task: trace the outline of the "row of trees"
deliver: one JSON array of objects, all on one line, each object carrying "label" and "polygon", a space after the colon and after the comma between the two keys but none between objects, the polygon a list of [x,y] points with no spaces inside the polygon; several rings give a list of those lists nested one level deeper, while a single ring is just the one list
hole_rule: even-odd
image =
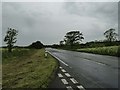
[{"label": "row of trees", "polygon": [[[71,32],[67,32],[63,41],[60,41],[60,45],[63,46],[61,45],[66,45],[71,46],[72,49],[72,45],[73,46],[77,44],[78,46],[83,39],[84,39],[83,34],[79,31],[69,31]],[[4,41],[6,42],[8,49],[9,52],[12,52],[12,49],[17,40],[17,37],[16,36],[18,35],[18,31],[16,29],[8,28],[8,31],[6,33],[6,37],[5,35]],[[111,29],[113,28],[110,29],[105,32],[104,31],[105,38],[106,36],[106,41],[111,42],[118,40],[117,39],[118,34],[116,32],[115,34],[115,29]],[[43,46],[43,44],[39,41],[33,43],[29,46],[27,47],[29,48],[42,48]]]},{"label": "row of trees", "polygon": [[[65,37],[63,41],[60,41],[60,45],[62,46],[65,45],[70,45],[72,47],[74,45],[80,44],[80,42],[84,39],[83,34],[79,31],[71,31],[67,33],[66,33]],[[107,42],[113,42],[117,40],[117,38],[118,34],[114,31],[116,30],[112,28],[104,32],[104,36],[106,37],[106,40],[103,41]]]}]

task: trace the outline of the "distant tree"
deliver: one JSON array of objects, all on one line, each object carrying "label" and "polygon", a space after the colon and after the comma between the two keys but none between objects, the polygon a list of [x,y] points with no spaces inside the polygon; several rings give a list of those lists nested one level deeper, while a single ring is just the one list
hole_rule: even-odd
[{"label": "distant tree", "polygon": [[27,47],[31,48],[40,49],[44,47],[44,45],[39,41],[35,41],[37,42],[34,42],[30,45]]},{"label": "distant tree", "polygon": [[112,28],[104,32],[104,34],[106,38],[107,41],[110,42],[118,40],[117,39],[118,34],[116,32],[115,34],[115,29]]},{"label": "distant tree", "polygon": [[18,31],[14,29],[10,28],[8,28],[8,32],[7,30],[6,35],[4,39],[4,42],[6,42],[8,50],[8,52],[12,52],[12,49],[17,40],[15,39],[17,39],[16,36],[18,35]]},{"label": "distant tree", "polygon": [[61,46],[57,44],[53,44],[52,47],[53,48],[59,48]]},{"label": "distant tree", "polygon": [[60,44],[61,46],[64,45],[64,41],[60,41]]},{"label": "distant tree", "polygon": [[71,31],[66,33],[64,41],[65,41],[66,45],[70,45],[71,46],[75,45],[75,44],[80,42],[80,40],[81,42],[83,38],[84,40],[83,34],[78,31]]}]

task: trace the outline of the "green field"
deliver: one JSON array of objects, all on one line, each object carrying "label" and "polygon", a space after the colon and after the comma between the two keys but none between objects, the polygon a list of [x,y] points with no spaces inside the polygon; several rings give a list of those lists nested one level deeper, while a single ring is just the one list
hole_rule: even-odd
[{"label": "green field", "polygon": [[44,57],[44,53],[45,53],[44,49],[14,49],[12,53],[9,53],[5,50],[3,50],[2,55],[2,64],[3,62],[2,69],[2,87],[5,88],[46,88],[50,82],[53,77],[53,73],[57,68],[57,61],[51,56],[49,54],[47,58]]},{"label": "green field", "polygon": [[120,50],[120,46],[109,46],[107,47],[103,47],[89,48],[77,49],[77,51],[91,53],[100,54],[105,55],[118,56],[120,55],[119,48]]}]

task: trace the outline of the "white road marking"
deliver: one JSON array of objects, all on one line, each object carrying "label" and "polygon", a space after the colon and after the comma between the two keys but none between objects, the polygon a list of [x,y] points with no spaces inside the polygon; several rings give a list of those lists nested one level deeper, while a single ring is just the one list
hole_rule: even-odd
[{"label": "white road marking", "polygon": [[62,78],[64,76],[62,74],[58,73],[58,77]]},{"label": "white road marking", "polygon": [[68,77],[70,77],[72,76],[68,73],[66,73],[64,74]]},{"label": "white road marking", "polygon": [[87,59],[84,58],[84,60],[88,60],[87,61],[96,63],[102,65],[106,65],[106,64],[96,61],[94,61]]},{"label": "white road marking", "polygon": [[50,54],[62,63],[67,66],[69,65],[67,64],[61,60],[57,57],[52,54],[48,51],[46,51]]},{"label": "white road marking", "polygon": [[71,81],[75,84],[79,83],[73,78],[70,78]]},{"label": "white road marking", "polygon": [[95,63],[102,65],[106,65],[106,64],[98,62]]},{"label": "white road marking", "polygon": [[81,90],[85,90],[83,86],[81,85],[76,87],[79,88]]},{"label": "white road marking", "polygon": [[66,90],[72,90],[74,89],[70,86],[65,87],[68,89]]},{"label": "white road marking", "polygon": [[57,59],[62,63],[67,66],[69,65],[67,64],[61,60],[57,57],[55,55],[56,60]]},{"label": "white road marking", "polygon": [[65,72],[67,72],[63,69],[60,71]]},{"label": "white road marking", "polygon": [[62,67],[58,67],[61,69],[62,69]]},{"label": "white road marking", "polygon": [[67,79],[62,79],[60,80],[64,83],[62,84],[67,84],[69,83],[65,80]]}]

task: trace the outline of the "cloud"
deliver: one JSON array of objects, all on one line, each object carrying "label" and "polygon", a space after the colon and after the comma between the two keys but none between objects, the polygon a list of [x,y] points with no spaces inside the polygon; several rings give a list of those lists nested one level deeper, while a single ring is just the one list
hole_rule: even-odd
[{"label": "cloud", "polygon": [[[1,28],[0,33],[0,37],[2,37],[2,3],[0,1],[0,30]],[[0,45],[2,45],[2,38],[0,38]]]},{"label": "cloud", "polygon": [[[3,23],[2,32],[3,32],[2,37],[4,38],[6,32],[8,27],[17,28],[15,29],[19,30],[17,45],[28,45],[34,41],[39,40],[43,42],[45,44],[50,44],[59,43],[60,40],[62,40],[67,32],[75,29],[78,30],[79,30],[83,33],[85,38],[84,42],[90,41],[93,40],[99,40],[104,39],[103,32],[104,34],[104,31],[110,28],[114,28],[117,30],[118,30],[117,25],[118,25],[117,20],[118,20],[117,16],[118,11],[117,13],[118,8],[117,3],[105,3],[103,2],[99,3],[73,2],[41,2],[37,3],[23,2],[10,2],[12,3],[5,2],[7,3],[3,3],[2,12]],[[3,44],[4,45],[5,45],[4,41]]]},{"label": "cloud", "polygon": [[81,21],[82,22],[78,22],[83,25],[81,25],[84,32],[86,32],[85,34],[87,39],[85,40],[88,41],[91,37],[91,40],[96,38],[97,39],[104,39],[103,36],[103,32],[108,29],[113,27],[114,28],[118,31],[118,3],[116,2],[103,2],[105,3],[101,2],[78,2],[80,3],[76,2],[68,2],[70,3],[66,3],[64,7],[65,7],[67,13],[68,12],[70,14],[75,16],[75,14],[77,18],[78,16]]},{"label": "cloud", "polygon": [[66,3],[65,7],[67,12],[71,14],[73,14],[78,15],[83,17],[87,17],[87,16],[91,18],[95,18],[100,19],[104,21],[104,20],[108,21],[112,21],[113,19],[113,23],[115,20],[115,24],[118,19],[117,16],[118,18],[118,3],[116,2],[103,2],[105,3],[101,2],[72,2],[74,3],[70,2],[68,3]]}]

